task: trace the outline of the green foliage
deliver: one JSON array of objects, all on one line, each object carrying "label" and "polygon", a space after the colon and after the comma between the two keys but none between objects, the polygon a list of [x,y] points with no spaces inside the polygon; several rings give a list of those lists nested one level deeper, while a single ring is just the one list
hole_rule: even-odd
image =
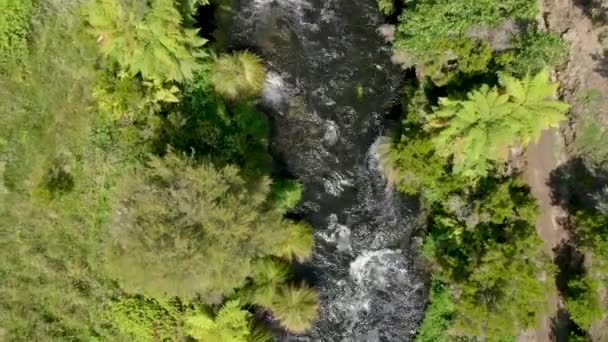
[{"label": "green foliage", "polygon": [[395,9],[395,5],[394,0],[378,0],[378,7],[381,12],[385,15],[391,15],[394,13]]},{"label": "green foliage", "polygon": [[551,127],[557,127],[561,121],[565,120],[565,113],[569,110],[569,105],[561,101],[555,99],[559,84],[550,81],[550,73],[548,69],[544,69],[534,76],[527,74],[522,80],[503,74],[500,75],[500,83],[508,95],[515,106],[513,115],[519,120],[519,137],[523,146],[526,146],[530,141],[539,139],[542,131]]},{"label": "green foliage", "polygon": [[272,251],[272,254],[290,261],[294,261],[303,262],[308,261],[312,257],[313,237],[312,229],[306,224],[302,222],[298,222],[296,223],[289,223],[285,224],[285,235],[282,243],[277,243]]},{"label": "green foliage", "polygon": [[246,180],[240,176],[237,167],[229,166],[217,169],[207,162],[198,165],[191,159],[184,160],[170,151],[164,158],[151,157],[148,167],[140,168],[127,178],[124,187],[125,192],[124,207],[119,209],[111,230],[112,240],[108,256],[110,274],[119,279],[126,288],[159,296],[182,296],[187,298],[198,294],[209,303],[218,302],[223,296],[244,285],[247,277],[251,274],[253,259],[267,255],[278,249],[296,248],[300,252],[300,246],[288,247],[295,241],[292,237],[292,229],[300,229],[300,224],[288,222],[282,218],[283,212],[268,208],[267,201],[270,191],[270,180],[264,176],[258,180]]},{"label": "green foliage", "polygon": [[431,203],[443,201],[450,193],[459,191],[464,181],[453,175],[447,160],[436,153],[430,135],[424,132],[422,120],[424,109],[429,105],[422,86],[416,85],[403,96],[407,100],[403,105],[406,110],[402,121],[401,134],[395,138],[384,137],[378,145],[377,150],[379,161],[389,182],[395,184],[399,191],[412,195],[420,193]]},{"label": "green foliage", "polygon": [[599,292],[599,284],[593,279],[587,276],[583,276],[573,279],[568,282],[568,287],[565,296],[566,302],[566,306],[570,318],[580,327],[586,330],[590,328],[592,324],[600,320],[604,311],[601,304],[601,300]]},{"label": "green foliage", "polygon": [[28,55],[28,36],[30,29],[30,21],[33,8],[33,0],[2,0],[0,3],[0,73],[4,72],[9,63],[21,62]]},{"label": "green foliage", "polygon": [[[488,249],[468,279],[457,286],[462,291],[458,299],[458,317],[455,325],[456,329],[469,336],[491,336],[495,340],[509,340],[518,334],[520,330],[534,327],[540,317],[549,310],[546,299],[547,294],[555,292],[553,281],[555,273],[555,267],[544,253],[542,249],[542,243],[534,234],[532,230],[532,234],[523,239],[515,241],[511,244],[495,245]],[[531,225],[527,229],[533,229]]]},{"label": "green foliage", "polygon": [[266,172],[270,164],[270,157],[268,153],[268,145],[269,125],[267,117],[257,109],[254,102],[244,102],[225,104],[221,98],[213,92],[206,69],[196,75],[192,83],[186,85],[180,97],[178,107],[158,124],[159,130],[156,134],[157,138],[157,153],[163,153],[167,144],[179,150],[189,153],[193,150],[220,164],[236,164],[246,171]]},{"label": "green foliage", "polygon": [[162,302],[152,298],[141,296],[124,297],[123,299],[110,303],[108,310],[109,319],[115,322],[118,329],[132,341],[179,341],[179,337],[183,335],[181,328],[181,313],[171,304]]},{"label": "green foliage", "polygon": [[229,301],[221,307],[215,318],[210,317],[204,313],[200,313],[185,317],[185,329],[187,334],[199,341],[204,341],[249,342],[251,319],[251,314],[247,311],[241,309],[241,304],[237,301]]},{"label": "green foliage", "polygon": [[[430,77],[437,85],[442,86],[458,79],[459,75],[465,74],[472,75],[486,73],[497,69],[522,77],[528,73],[534,74],[547,67],[551,68],[566,61],[567,47],[557,34],[541,32],[534,27],[538,10],[535,2],[527,0],[512,0],[496,2],[489,0],[471,2],[466,0],[444,1],[423,0],[421,1],[407,1],[399,20],[395,45],[395,50],[406,56],[405,65],[415,66],[420,74]],[[392,2],[383,2],[379,3],[391,12]],[[524,22],[529,24],[527,28],[523,28]]]},{"label": "green foliage", "polygon": [[501,85],[505,88],[505,94],[500,94],[497,89],[484,85],[479,89],[469,93],[466,100],[456,100],[444,98],[439,99],[440,106],[432,115],[427,126],[428,130],[441,129],[432,137],[437,153],[445,157],[454,156],[454,172],[472,180],[487,176],[496,163],[504,162],[508,156],[509,148],[517,144],[525,146],[532,140],[539,138],[543,129],[556,126],[565,118],[564,114],[570,106],[553,98],[557,89],[557,84],[549,82],[549,70],[544,70],[533,77],[528,75],[522,80],[503,74],[500,78]]},{"label": "green foliage", "polygon": [[574,226],[576,227],[575,236],[575,244],[580,250],[587,253],[592,256],[590,261],[587,266],[587,273],[589,277],[599,282],[603,286],[608,287],[608,217],[600,213],[583,210],[576,213],[574,220]]},{"label": "green foliage", "polygon": [[536,74],[546,68],[551,68],[566,62],[568,53],[568,48],[565,43],[558,34],[551,32],[538,31],[537,29],[533,29],[522,35],[515,35],[511,41],[511,48],[506,52],[497,57],[497,62],[504,65],[504,71],[519,77],[523,77],[528,74]]},{"label": "green foliage", "polygon": [[197,9],[201,6],[209,5],[210,4],[210,0],[177,0],[177,4],[178,2],[183,17],[190,16],[195,14]]},{"label": "green foliage", "polygon": [[423,0],[419,1],[408,1],[399,19],[395,49],[406,51],[412,64],[424,68],[431,67],[431,72],[425,71],[425,75],[432,76],[434,72],[445,67],[449,69],[466,72],[486,70],[489,58],[487,45],[469,36],[469,30],[480,27],[487,27],[494,28],[507,20],[534,20],[537,10],[535,2],[527,0],[511,0],[498,2],[491,0],[474,1],[460,0]]},{"label": "green foliage", "polygon": [[429,202],[438,202],[444,200],[448,194],[459,190],[463,184],[461,180],[451,175],[451,171],[444,158],[435,153],[434,145],[428,136],[410,137],[403,136],[399,142],[394,142],[387,138],[382,141],[378,148],[381,163],[388,180],[396,185],[399,191],[412,195],[422,193]]},{"label": "green foliage", "polygon": [[297,205],[301,198],[303,189],[301,182],[291,179],[279,179],[274,181],[272,187],[271,200],[273,204],[277,209],[284,210],[288,210],[293,208]]},{"label": "green foliage", "polygon": [[0,164],[5,165],[0,188],[5,189],[0,204],[0,328],[6,341],[118,341],[129,340],[109,322],[103,320],[105,303],[116,289],[101,276],[99,261],[104,240],[103,228],[108,221],[115,198],[116,178],[126,163],[121,154],[110,154],[119,150],[111,140],[102,148],[97,142],[94,112],[90,111],[92,100],[90,90],[94,77],[94,63],[97,53],[93,42],[84,34],[75,2],[38,0],[29,41],[31,49],[21,60],[26,71],[14,70],[0,78]]},{"label": "green foliage", "polygon": [[[546,294],[555,291],[552,280],[556,270],[544,251],[534,229],[536,205],[527,188],[520,180],[509,180],[487,179],[480,183],[467,197],[460,199],[452,197],[443,203],[435,205],[432,213],[431,232],[425,243],[425,255],[430,257],[435,268],[434,277],[444,284],[454,311],[453,320],[438,320],[444,328],[435,332],[427,325],[428,332],[448,338],[452,336],[476,337],[485,336],[497,341],[510,340],[521,330],[535,325],[537,319],[547,311]],[[430,311],[444,312],[445,302],[432,303]]]},{"label": "green foliage", "polygon": [[270,307],[278,294],[279,288],[281,286],[291,277],[291,271],[288,264],[269,258],[264,258],[266,259],[257,260],[254,266],[253,280],[255,287],[251,301],[256,304],[265,307]]},{"label": "green foliage", "polygon": [[[486,72],[492,56],[492,52],[491,48],[487,43],[462,36],[455,39],[447,39],[443,41],[437,41],[436,44],[441,50],[446,51],[443,58],[430,61],[420,67],[421,72],[425,75],[429,76],[436,85],[442,86],[447,84],[455,79],[459,72],[466,73],[481,73]],[[453,65],[457,62],[457,66]]]},{"label": "green foliage", "polygon": [[124,74],[117,75],[113,68],[109,68],[104,72],[98,74],[93,90],[93,94],[96,100],[100,114],[112,120],[127,120],[134,122],[140,119],[148,119],[160,111],[164,103],[174,103],[178,102],[177,96],[179,89],[175,86],[166,87],[159,81],[148,81],[130,77]]},{"label": "green foliage", "polygon": [[205,43],[204,39],[197,37],[197,30],[191,29],[185,29],[181,27],[182,19],[172,0],[151,0],[148,5],[141,2],[133,2],[127,3],[116,0],[94,0],[86,10],[87,20],[91,27],[90,31],[96,38],[102,53],[109,59],[118,63],[123,71],[132,76],[139,74],[144,78],[163,82],[168,81],[175,81],[180,82],[192,79],[194,73],[200,66],[197,59],[204,56],[200,48]]},{"label": "green foliage", "polygon": [[578,154],[582,156],[596,168],[604,168],[608,160],[608,131],[596,119],[592,118],[581,121],[581,127],[577,129],[578,133],[575,143],[575,147]]},{"label": "green foliage", "polygon": [[319,303],[318,294],[312,289],[305,285],[297,286],[289,285],[279,289],[276,296],[269,307],[275,318],[279,320],[280,324],[287,330],[298,333],[302,333],[312,328],[316,316]]},{"label": "green foliage", "polygon": [[245,99],[258,96],[262,91],[265,79],[266,71],[259,57],[248,51],[240,51],[230,54],[226,54],[219,56],[213,65],[209,76],[211,84],[217,93],[229,100]]},{"label": "green foliage", "polygon": [[454,156],[454,173],[461,174],[465,177],[473,179],[486,176],[492,167],[492,162],[505,160],[509,151],[509,146],[517,140],[517,129],[513,124],[513,118],[509,117],[513,110],[507,95],[499,95],[497,89],[483,85],[480,89],[469,92],[467,101],[453,100],[445,98],[440,99],[440,109],[434,112],[428,125],[427,129],[442,128],[432,139],[437,152],[444,157]]},{"label": "green foliage", "polygon": [[437,280],[433,280],[431,285],[430,302],[415,340],[417,342],[446,342],[451,341],[449,334],[449,330],[453,325],[456,311],[454,303],[451,300],[446,288],[446,285]]}]

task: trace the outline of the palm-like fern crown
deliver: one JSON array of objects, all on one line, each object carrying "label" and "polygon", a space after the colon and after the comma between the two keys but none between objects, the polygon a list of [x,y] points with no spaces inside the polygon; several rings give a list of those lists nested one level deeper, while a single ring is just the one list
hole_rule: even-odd
[{"label": "palm-like fern crown", "polygon": [[526,75],[523,80],[519,80],[513,77],[504,74],[500,75],[500,83],[505,89],[506,93],[510,96],[513,103],[517,108],[513,113],[514,119],[522,124],[520,132],[521,142],[524,146],[533,140],[538,140],[543,130],[552,127],[557,127],[561,121],[565,120],[565,114],[569,108],[569,105],[561,101],[555,99],[556,94],[558,87],[557,83],[550,82],[550,74],[549,70],[545,69],[534,76]]},{"label": "palm-like fern crown", "polygon": [[241,309],[241,304],[237,301],[229,301],[220,309],[217,315],[214,319],[204,314],[198,314],[186,318],[185,323],[186,332],[191,336],[201,341],[218,341],[241,342],[247,341],[250,333],[249,327],[251,315],[249,312]]},{"label": "palm-like fern crown", "polygon": [[509,116],[513,107],[509,104],[507,95],[499,95],[497,89],[484,85],[479,90],[475,90],[468,94],[468,99],[464,101],[455,101],[447,99],[440,99],[440,109],[434,113],[428,126],[445,126],[433,140],[438,154],[445,156],[454,155],[454,172],[463,174],[472,178],[485,176],[491,166],[491,161],[505,157],[509,144],[513,142],[517,129],[516,125],[510,124]]},{"label": "palm-like fern crown", "polygon": [[183,29],[181,25],[182,19],[180,14],[175,7],[173,0],[151,0],[150,4],[143,15],[138,15],[134,9],[126,7],[117,0],[95,0],[88,9],[87,14],[92,33],[97,36],[102,53],[106,56],[114,60],[126,71],[134,75],[139,73],[145,78],[162,81],[166,80],[179,82],[190,79],[199,65],[196,58],[202,55],[195,50],[205,44],[205,40],[197,36],[197,30],[189,29]]},{"label": "palm-like fern crown", "polygon": [[259,57],[248,51],[241,51],[230,54],[225,54],[219,57],[211,70],[210,80],[215,90],[220,94],[226,98],[232,100],[257,96],[262,91],[266,75],[266,71]]},{"label": "palm-like fern crown", "polygon": [[544,129],[557,126],[562,121],[569,106],[562,102],[554,99],[558,84],[549,82],[549,72],[545,70],[534,76],[527,75],[522,81],[507,75],[501,75],[500,82],[506,93],[501,95],[496,88],[491,88],[486,85],[469,93],[466,100],[452,100],[441,97],[439,110],[435,111],[427,125],[427,129],[440,129],[439,133],[432,139],[437,153],[445,157],[454,156],[454,172],[473,179],[486,176],[493,163],[504,161],[508,155],[508,148],[519,143],[525,146],[533,139],[537,139]]},{"label": "palm-like fern crown", "polygon": [[304,285],[298,287],[291,285],[283,288],[272,305],[271,309],[274,315],[286,329],[294,332],[301,333],[310,329],[316,317],[319,300],[318,294],[312,289]]}]

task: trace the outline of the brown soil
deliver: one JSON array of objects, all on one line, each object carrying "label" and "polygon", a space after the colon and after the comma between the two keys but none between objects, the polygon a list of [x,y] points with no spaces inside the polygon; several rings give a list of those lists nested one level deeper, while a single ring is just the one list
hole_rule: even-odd
[{"label": "brown soil", "polygon": [[[525,173],[525,177],[531,188],[532,193],[538,201],[540,214],[536,223],[537,232],[543,241],[546,251],[555,258],[554,252],[562,242],[568,239],[568,232],[559,222],[568,215],[560,206],[552,204],[551,189],[548,184],[550,173],[559,166],[560,160],[556,154],[563,149],[555,148],[562,140],[557,130],[553,129],[544,131],[538,143],[529,145],[526,152],[527,166]],[[565,326],[565,322],[560,322],[561,317],[558,313],[563,310],[564,304],[557,292],[550,294],[548,300],[550,308],[550,315],[543,315],[536,330],[524,332],[517,340],[521,342],[534,341],[542,342],[549,341],[567,341],[567,332],[562,331],[558,326]]]}]

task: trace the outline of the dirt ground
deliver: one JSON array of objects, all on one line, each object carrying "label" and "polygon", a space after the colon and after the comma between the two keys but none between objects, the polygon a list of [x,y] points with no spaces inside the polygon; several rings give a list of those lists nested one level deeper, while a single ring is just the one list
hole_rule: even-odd
[{"label": "dirt ground", "polygon": [[[568,231],[560,224],[560,220],[568,215],[561,207],[552,204],[551,189],[548,185],[549,176],[564,160],[563,156],[556,155],[564,149],[557,148],[561,142],[561,138],[558,129],[545,130],[537,143],[529,145],[526,151],[527,167],[525,171],[525,177],[531,188],[532,193],[538,201],[540,214],[537,220],[536,226],[537,232],[543,241],[545,250],[555,258],[554,252],[561,242],[568,239]],[[567,341],[567,332],[556,327],[565,324],[559,322],[558,313],[564,306],[563,299],[556,293],[550,295],[548,299],[551,315],[543,316],[536,330],[524,332],[518,339],[519,342],[529,342]]]}]

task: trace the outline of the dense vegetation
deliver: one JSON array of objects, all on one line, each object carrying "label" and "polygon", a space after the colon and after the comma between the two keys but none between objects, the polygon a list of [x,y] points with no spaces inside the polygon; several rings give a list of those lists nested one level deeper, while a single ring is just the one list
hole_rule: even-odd
[{"label": "dense vegetation", "polygon": [[259,58],[248,52],[223,53],[220,46],[210,46],[191,25],[193,12],[207,1],[152,0],[32,1],[0,0],[0,109],[1,123],[0,144],[0,247],[0,339],[15,341],[172,341],[187,337],[203,341],[270,341],[271,335],[258,318],[267,313],[286,329],[301,333],[309,329],[316,316],[318,296],[309,286],[292,280],[290,262],[304,262],[311,257],[312,233],[306,223],[285,219],[284,214],[298,203],[302,188],[296,180],[274,179],[270,174],[267,118],[254,107],[266,73]]},{"label": "dense vegetation", "polygon": [[[272,173],[272,158],[268,153],[269,121],[256,105],[267,73],[260,57],[249,51],[229,51],[193,27],[195,12],[209,0],[0,0],[0,297],[0,341],[272,341],[271,326],[302,334],[311,329],[317,313],[320,295],[292,272],[293,263],[306,263],[312,255],[313,237],[309,225],[287,214],[299,201],[304,188],[296,179],[284,179]],[[516,166],[521,150],[540,136],[540,132],[565,120],[569,106],[555,98],[558,85],[551,80],[551,69],[563,62],[567,51],[559,36],[537,29],[538,2],[530,0],[379,0],[380,10],[398,19],[394,44],[395,61],[416,71],[417,78],[408,80],[403,91],[401,125],[378,147],[387,178],[403,193],[420,196],[429,227],[419,246],[432,276],[429,306],[417,336],[417,341],[511,341],[548,311],[546,295],[555,292],[556,267],[544,251],[534,229],[538,208]],[[608,191],[593,191],[586,200],[569,203],[574,247],[585,255],[584,267],[570,277],[564,293],[570,318],[583,330],[589,330],[608,315],[605,292],[608,287]],[[574,105],[585,109],[585,120],[577,124],[573,151],[590,172],[589,183],[606,179],[608,151],[606,130],[599,110],[606,102],[590,91]],[[604,0],[595,0],[596,8],[606,5]],[[229,11],[223,1],[217,10]]]},{"label": "dense vegetation", "polygon": [[[556,267],[545,251],[535,229],[537,207],[514,162],[522,156],[517,152],[539,138],[542,130],[556,126],[564,119],[569,106],[556,99],[557,84],[550,81],[550,69],[565,58],[565,46],[556,35],[536,30],[537,2],[528,0],[492,1],[420,1],[402,1],[394,46],[396,58],[407,67],[415,68],[418,79],[407,84],[403,93],[403,117],[399,131],[385,139],[379,150],[388,178],[402,191],[409,194],[420,194],[428,219],[429,229],[421,247],[429,268],[433,271],[429,306],[416,341],[445,341],[464,340],[513,341],[522,331],[535,327],[539,318],[548,311],[547,295],[555,292]],[[389,1],[380,1],[380,8],[388,13],[399,7]]]}]

